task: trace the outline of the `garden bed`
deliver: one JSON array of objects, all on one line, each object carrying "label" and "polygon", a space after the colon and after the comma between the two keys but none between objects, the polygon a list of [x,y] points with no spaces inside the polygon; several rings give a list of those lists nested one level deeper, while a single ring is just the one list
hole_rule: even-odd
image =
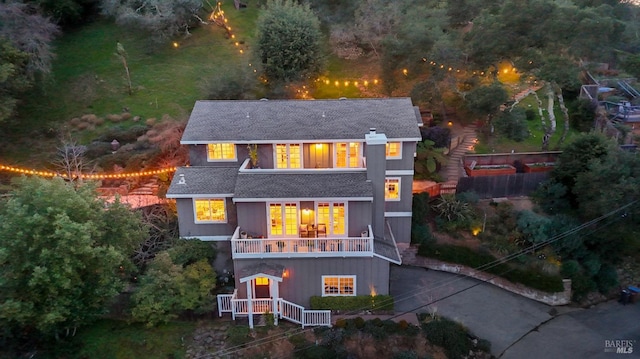
[{"label": "garden bed", "polygon": [[465,171],[469,177],[483,176],[493,176],[515,174],[516,172],[516,167],[509,165],[479,165],[473,167],[465,166]]},{"label": "garden bed", "polygon": [[526,173],[530,173],[547,172],[553,170],[555,167],[555,162],[541,162],[537,163],[528,163],[523,165],[524,172]]}]

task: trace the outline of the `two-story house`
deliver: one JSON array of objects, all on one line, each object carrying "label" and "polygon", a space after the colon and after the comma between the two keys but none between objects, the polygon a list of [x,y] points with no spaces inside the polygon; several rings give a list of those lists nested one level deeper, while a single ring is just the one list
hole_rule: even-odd
[{"label": "two-story house", "polygon": [[219,296],[219,311],[246,316],[253,327],[253,313],[269,312],[305,325],[331,324],[327,312],[308,311],[311,296],[351,296],[389,293],[389,265],[402,263],[396,243],[409,243],[411,225],[413,166],[417,142],[420,138],[421,116],[408,97],[384,99],[209,101],[196,102],[180,143],[189,146],[190,166],[178,168],[166,197],[176,199],[181,236],[216,242],[218,250],[217,271],[234,271],[236,291],[231,296]]}]

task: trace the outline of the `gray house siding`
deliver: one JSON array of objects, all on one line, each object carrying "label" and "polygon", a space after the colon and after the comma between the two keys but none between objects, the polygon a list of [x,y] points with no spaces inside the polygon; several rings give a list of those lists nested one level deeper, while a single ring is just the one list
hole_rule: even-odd
[{"label": "gray house siding", "polygon": [[[288,277],[283,279],[279,286],[279,296],[284,299],[309,308],[311,296],[321,296],[323,289],[322,275],[356,275],[356,295],[370,295],[372,286],[377,294],[389,294],[389,262],[375,257],[372,258],[332,258],[282,259],[267,261],[259,259],[253,260],[234,260],[236,274],[242,269],[262,262],[283,265],[288,273]],[[246,298],[246,283],[239,283],[240,278],[236,277],[236,286],[240,298]]]},{"label": "gray house siding", "polygon": [[193,199],[187,198],[178,198],[176,201],[177,212],[181,214],[178,216],[179,222],[180,235],[184,237],[213,236],[231,236],[237,226],[236,213],[236,207],[230,198],[226,198],[226,209],[227,223],[217,223],[213,224],[203,223],[195,223],[193,203]]},{"label": "gray house siding", "polygon": [[410,212],[412,209],[412,190],[413,176],[397,176],[389,175],[387,177],[400,177],[400,201],[385,201],[385,212]]},{"label": "gray house siding", "polygon": [[264,202],[241,202],[236,204],[237,208],[237,215],[238,223],[242,231],[246,231],[248,235],[255,237],[263,236],[267,238],[267,219],[266,206]]},{"label": "gray house siding", "polygon": [[348,226],[348,237],[359,237],[364,230],[368,230],[368,225],[372,225],[371,220],[372,203],[370,202],[352,201],[348,203],[348,220],[347,218]]},{"label": "gray house siding", "polygon": [[[207,159],[207,144],[200,144],[198,145],[189,145],[189,157],[190,165],[193,166],[231,167],[235,165],[239,167],[242,162],[248,157],[247,155],[246,146],[236,146],[237,152],[237,161],[231,161],[209,162]],[[244,153],[240,150],[244,147]]]},{"label": "gray house siding", "polygon": [[[386,165],[386,170],[412,170],[414,167],[414,154],[416,150],[416,142],[402,142],[402,159],[388,159]],[[394,142],[393,139],[389,139],[388,142]]]},{"label": "gray house siding", "polygon": [[386,219],[390,226],[393,233],[395,239],[397,243],[410,243],[411,239],[411,217],[387,217]]},{"label": "gray house siding", "polygon": [[[217,241],[215,242],[209,242],[215,247],[216,251],[216,257],[213,263],[213,267],[218,275],[222,275],[225,274],[225,270],[228,273],[233,271],[234,266],[231,253],[231,241]],[[233,283],[229,283],[230,286]]]}]

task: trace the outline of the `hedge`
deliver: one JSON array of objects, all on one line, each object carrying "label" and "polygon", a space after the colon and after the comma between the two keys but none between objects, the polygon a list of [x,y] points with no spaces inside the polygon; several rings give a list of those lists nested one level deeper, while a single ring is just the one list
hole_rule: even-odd
[{"label": "hedge", "polygon": [[374,296],[364,295],[359,296],[330,296],[326,297],[316,296],[311,296],[311,309],[318,310],[388,310],[392,311],[394,308],[394,299],[389,295],[378,295]]},{"label": "hedge", "polygon": [[[551,293],[560,292],[564,290],[562,279],[560,276],[542,273],[534,269],[525,269],[515,268],[505,263],[501,263],[483,270],[486,272],[497,275],[514,283],[519,283],[531,288]],[[467,247],[451,245],[435,244],[425,246],[419,246],[418,254],[422,256],[432,258],[447,262],[461,264],[476,269],[482,266],[497,260],[495,257],[488,253],[477,252]]]}]

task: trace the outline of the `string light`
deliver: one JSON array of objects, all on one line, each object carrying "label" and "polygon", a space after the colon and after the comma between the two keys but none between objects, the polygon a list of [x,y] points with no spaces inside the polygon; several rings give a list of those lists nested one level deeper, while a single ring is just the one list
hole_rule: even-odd
[{"label": "string light", "polygon": [[[107,174],[109,173],[95,174],[80,174],[78,177],[82,179],[93,179],[95,180],[112,179],[133,178],[140,177],[152,176],[165,173],[171,173],[176,171],[177,167],[168,167],[162,169],[147,171]],[[21,174],[32,175],[43,177],[52,177],[59,176],[67,179],[69,175],[48,171],[40,171],[4,165],[0,165],[0,171],[4,171]]]}]

